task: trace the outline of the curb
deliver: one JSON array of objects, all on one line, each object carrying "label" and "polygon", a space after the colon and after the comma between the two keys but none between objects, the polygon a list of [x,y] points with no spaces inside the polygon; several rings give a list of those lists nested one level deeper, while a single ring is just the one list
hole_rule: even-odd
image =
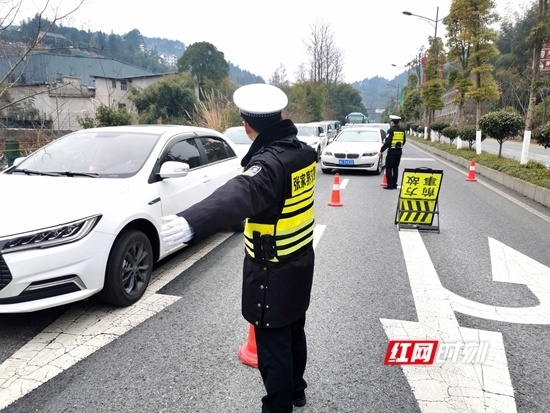
[{"label": "curb", "polygon": [[[550,190],[535,185],[530,183],[478,164],[476,164],[476,173],[486,177],[506,187],[515,191],[524,196],[550,208]],[[421,146],[426,151],[433,153],[454,163],[464,167],[465,169],[469,169],[471,161],[450,154],[427,145],[415,141],[411,141],[412,144]]]}]

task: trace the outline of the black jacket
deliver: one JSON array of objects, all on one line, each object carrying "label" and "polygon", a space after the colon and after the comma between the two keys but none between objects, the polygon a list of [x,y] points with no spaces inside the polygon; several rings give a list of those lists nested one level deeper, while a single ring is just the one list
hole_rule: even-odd
[{"label": "black jacket", "polygon": [[[184,217],[195,231],[195,240],[199,240],[226,228],[228,223],[238,222],[246,218],[254,217],[255,221],[275,222],[280,213],[284,200],[286,175],[284,166],[277,156],[266,148],[272,146],[288,146],[291,150],[310,151],[312,163],[317,158],[314,149],[300,143],[296,138],[296,128],[290,120],[283,120],[262,131],[253,143],[248,153],[243,159],[244,173],[230,180],[206,199],[178,214]],[[302,317],[309,306],[314,267],[314,253],[312,245],[292,261],[275,263],[263,261],[256,262],[245,256],[243,268],[242,301],[242,314],[247,321],[260,327],[271,328],[283,327]]]}]

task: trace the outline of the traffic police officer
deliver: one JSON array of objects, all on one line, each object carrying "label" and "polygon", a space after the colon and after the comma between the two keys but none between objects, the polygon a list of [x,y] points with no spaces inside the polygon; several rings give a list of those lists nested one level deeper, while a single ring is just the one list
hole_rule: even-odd
[{"label": "traffic police officer", "polygon": [[386,138],[379,152],[380,157],[387,148],[388,152],[386,158],[386,162],[385,166],[386,170],[386,180],[387,184],[383,189],[396,189],[398,180],[398,170],[402,153],[402,149],[406,142],[405,129],[399,125],[400,117],[395,115],[390,115],[390,127],[387,133]]},{"label": "traffic police officer", "polygon": [[262,413],[292,412],[294,406],[306,405],[305,389],[307,385],[303,377],[306,365],[307,347],[304,328],[306,311],[309,307],[314,268],[313,232],[314,226],[314,188],[316,176],[316,151],[296,139],[297,130],[292,121],[281,117],[288,102],[287,96],[277,87],[264,84],[253,84],[239,88],[233,95],[234,102],[238,106],[246,132],[253,142],[241,163],[245,170],[242,174],[230,180],[206,199],[177,214],[165,218],[160,237],[169,244],[179,244],[201,239],[226,228],[228,222],[238,222],[247,218],[244,233],[245,250],[242,291],[242,315],[255,329],[259,368],[267,393],[262,399]]}]

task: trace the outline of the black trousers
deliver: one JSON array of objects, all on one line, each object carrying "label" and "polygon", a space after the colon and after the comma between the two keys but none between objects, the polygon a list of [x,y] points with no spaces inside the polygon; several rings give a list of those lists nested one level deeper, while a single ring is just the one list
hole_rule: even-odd
[{"label": "black trousers", "polygon": [[398,174],[398,170],[402,153],[401,152],[395,153],[388,152],[386,159],[386,166],[385,164],[387,185],[388,187],[397,188],[398,178],[399,178]]},{"label": "black trousers", "polygon": [[293,393],[304,389],[308,386],[303,378],[307,360],[307,346],[304,328],[305,324],[305,315],[301,318],[287,326],[275,329],[255,328],[256,341],[258,358],[258,365],[267,394],[262,399],[262,413],[289,413],[293,411],[292,398]]}]

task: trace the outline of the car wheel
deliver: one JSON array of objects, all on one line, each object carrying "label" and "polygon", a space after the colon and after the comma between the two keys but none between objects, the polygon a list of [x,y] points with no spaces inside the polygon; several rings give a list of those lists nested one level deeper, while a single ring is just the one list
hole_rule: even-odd
[{"label": "car wheel", "polygon": [[332,169],[328,168],[321,168],[322,172],[326,174],[328,174],[332,172]]},{"label": "car wheel", "polygon": [[317,157],[316,162],[319,162],[321,158],[321,149],[319,146],[317,149]]},{"label": "car wheel", "polygon": [[139,231],[131,230],[121,234],[115,242],[112,249],[108,260],[105,278],[105,284],[103,289],[99,294],[99,298],[107,304],[119,307],[123,307],[131,305],[138,301],[144,293],[149,283],[151,276],[154,262],[152,246],[149,240],[145,234]]}]

